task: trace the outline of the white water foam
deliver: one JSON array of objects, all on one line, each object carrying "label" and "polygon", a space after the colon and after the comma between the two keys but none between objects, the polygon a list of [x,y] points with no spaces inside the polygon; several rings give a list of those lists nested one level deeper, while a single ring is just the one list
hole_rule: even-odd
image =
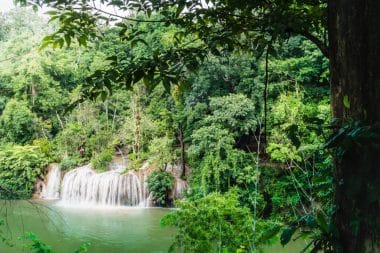
[{"label": "white water foam", "polygon": [[66,173],[62,181],[60,205],[89,206],[105,206],[109,207],[132,206],[142,206],[146,199],[144,186],[137,175],[133,172],[124,173],[124,174],[119,171],[109,171],[101,173],[97,173],[88,165],[86,165],[70,171]]},{"label": "white water foam", "polygon": [[48,175],[47,173],[46,181],[43,185],[41,193],[41,197],[45,199],[59,199],[60,194],[59,194],[61,178],[61,171],[58,165],[57,164],[53,164],[49,170]]}]

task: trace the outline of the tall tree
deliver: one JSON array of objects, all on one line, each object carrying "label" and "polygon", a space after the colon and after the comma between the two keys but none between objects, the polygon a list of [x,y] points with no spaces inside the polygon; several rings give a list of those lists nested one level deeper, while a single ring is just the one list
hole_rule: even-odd
[{"label": "tall tree", "polygon": [[335,180],[335,200],[336,210],[334,221],[337,231],[338,240],[340,244],[339,252],[370,252],[372,238],[379,247],[380,204],[379,200],[380,188],[380,172],[379,168],[380,158],[379,140],[380,114],[380,32],[378,28],[380,24],[380,2],[376,0],[330,0],[328,13],[329,23],[331,95],[333,115],[338,121],[338,127],[344,126],[345,131],[340,130],[336,145],[342,153],[336,155],[334,176]]}]

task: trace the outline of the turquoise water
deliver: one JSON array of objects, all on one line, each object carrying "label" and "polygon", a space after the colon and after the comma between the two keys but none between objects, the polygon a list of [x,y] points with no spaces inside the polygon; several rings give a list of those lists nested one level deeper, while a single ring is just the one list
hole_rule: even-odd
[{"label": "turquoise water", "polygon": [[[9,247],[0,242],[0,253],[15,253],[30,252],[21,246],[27,242],[17,238],[29,231],[33,231],[40,240],[50,245],[58,253],[72,253],[82,244],[88,242],[92,244],[89,249],[89,253],[162,253],[167,251],[173,239],[174,229],[160,227],[160,219],[171,210],[166,209],[154,208],[145,209],[141,208],[121,208],[117,209],[85,208],[72,208],[57,206],[55,202],[43,201],[14,201],[1,203],[1,215],[6,217],[6,224],[0,228],[6,236],[17,246]],[[264,253],[297,253],[306,245],[305,241],[300,240],[284,248],[279,244],[265,248]]]},{"label": "turquoise water", "polygon": [[[71,253],[85,242],[89,242],[93,245],[88,250],[92,253],[120,253],[124,252],[139,253],[159,253],[166,252],[172,240],[174,230],[160,227],[160,219],[169,211],[166,209],[160,209],[156,208],[146,209],[131,208],[113,209],[92,209],[59,207],[50,202],[43,202],[41,201],[29,203],[25,201],[14,201],[2,206],[2,214],[6,216],[6,226],[3,226],[2,231],[18,245],[26,242],[18,240],[18,237],[28,231],[33,231],[38,237],[42,241],[50,245],[55,249],[57,253]],[[20,246],[16,247],[8,247],[0,243],[0,252],[15,253],[24,252],[28,252]]]}]

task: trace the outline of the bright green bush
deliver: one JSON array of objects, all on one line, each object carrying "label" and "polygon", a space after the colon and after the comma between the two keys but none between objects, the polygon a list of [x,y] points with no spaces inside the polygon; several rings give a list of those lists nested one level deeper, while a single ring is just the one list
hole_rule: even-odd
[{"label": "bright green bush", "polygon": [[152,194],[154,202],[159,205],[163,206],[167,206],[171,203],[169,203],[168,195],[173,186],[173,176],[169,173],[165,171],[157,170],[150,174],[147,180],[149,192]]},{"label": "bright green bush", "polygon": [[84,160],[78,157],[69,157],[62,159],[62,160],[59,165],[60,169],[63,170],[68,170],[73,169],[78,166],[79,166],[84,163]]},{"label": "bright green bush", "polygon": [[169,214],[162,219],[161,223],[165,226],[174,226],[177,232],[174,243],[171,247],[171,251],[178,249],[182,252],[252,252],[252,244],[254,240],[256,245],[266,242],[274,236],[279,230],[282,225],[269,222],[265,222],[258,220],[254,226],[253,218],[249,209],[240,205],[236,188],[223,195],[219,193],[213,193],[203,198],[193,201],[180,201],[178,204],[179,209]]},{"label": "bright green bush", "polygon": [[148,158],[149,160],[149,155],[147,152],[139,151],[141,152],[131,153],[127,155],[128,162],[129,160],[128,169],[136,170],[142,167],[144,163]]},{"label": "bright green bush", "polygon": [[100,171],[104,171],[107,169],[107,165],[111,162],[114,154],[114,150],[109,148],[107,149],[105,149],[99,153],[95,153],[91,159],[91,164],[95,170]]},{"label": "bright green bush", "polygon": [[40,150],[44,155],[50,159],[50,160],[55,161],[59,160],[58,155],[57,148],[53,142],[47,139],[35,139],[32,143],[33,146],[38,146]]},{"label": "bright green bush", "polygon": [[49,160],[38,146],[26,145],[28,146],[11,146],[3,147],[0,152],[0,187],[1,185],[0,194],[0,198],[5,199],[17,199],[30,198],[37,178],[41,175],[44,167],[48,164]]},{"label": "bright green bush", "polygon": [[318,102],[308,102],[304,97],[308,94],[300,92],[288,92],[281,94],[276,102],[272,106],[272,111],[270,119],[269,117],[270,122],[274,127],[271,128],[269,141],[267,151],[272,160],[283,163],[290,161],[300,162],[305,158],[313,155],[315,151],[320,150],[325,140],[324,136],[327,136],[328,132],[327,126],[330,119],[330,111],[328,101],[324,99]]}]

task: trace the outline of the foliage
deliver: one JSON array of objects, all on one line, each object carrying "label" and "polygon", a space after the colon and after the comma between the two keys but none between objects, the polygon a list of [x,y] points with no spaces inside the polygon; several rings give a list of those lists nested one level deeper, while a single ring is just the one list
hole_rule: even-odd
[{"label": "foliage", "polygon": [[63,171],[73,169],[76,167],[77,167],[82,164],[83,164],[83,159],[77,157],[71,156],[73,157],[67,157],[61,160],[61,162],[59,164],[59,168]]},{"label": "foliage", "polygon": [[239,136],[244,134],[248,134],[256,128],[255,109],[253,102],[244,95],[240,94],[231,94],[224,97],[214,97],[210,98],[210,104],[211,116],[205,119],[205,124],[216,124],[222,126],[222,128],[227,129],[236,136]]},{"label": "foliage", "polygon": [[164,166],[172,162],[174,157],[172,145],[172,140],[165,136],[166,137],[157,138],[153,139],[149,145],[149,159],[155,161],[153,162],[157,164],[157,166]]},{"label": "foliage", "polygon": [[178,204],[179,209],[169,214],[162,220],[162,224],[166,226],[170,225],[177,228],[177,233],[174,244],[171,247],[171,251],[178,249],[188,252],[252,252],[253,239],[257,243],[262,240],[267,240],[268,231],[279,230],[278,224],[267,224],[260,222],[257,223],[257,232],[253,231],[253,219],[250,212],[247,208],[241,206],[239,202],[236,188],[223,195],[219,193],[213,193],[203,198],[193,201],[180,201]]},{"label": "foliage", "polygon": [[219,127],[219,126],[212,125],[208,127],[203,127],[194,132],[192,136],[193,141],[188,151],[190,158],[194,160],[194,163],[200,171],[199,176],[201,176],[201,184],[203,189],[202,191],[204,195],[212,191],[219,191],[221,187],[229,187],[228,183],[232,173],[236,172],[236,167],[230,167],[229,159],[234,151],[233,146],[234,140],[232,134],[228,133],[228,131]]},{"label": "foliage", "polygon": [[44,167],[48,164],[49,160],[44,154],[38,146],[32,146],[29,145],[25,146],[5,146],[0,151],[0,176],[1,198],[10,199],[19,199],[30,198],[36,181],[41,174]]},{"label": "foliage", "polygon": [[347,122],[336,134],[335,132],[325,145],[328,148],[335,148],[336,156],[342,159],[346,154],[348,152],[353,149],[360,149],[364,148],[368,149],[366,153],[369,155],[371,154],[370,150],[375,150],[380,148],[379,144],[380,136],[377,129],[373,127],[364,125],[359,121]]},{"label": "foliage", "polygon": [[112,134],[109,130],[98,130],[98,131],[92,134],[88,139],[86,143],[86,146],[87,152],[91,152],[92,154],[96,153],[100,153],[105,149],[106,149],[113,144],[113,138],[114,138]]},{"label": "foliage", "polygon": [[99,153],[97,153],[93,154],[93,156],[91,160],[91,164],[94,169],[98,171],[106,171],[107,167],[107,166],[112,160],[114,154],[114,150],[109,148],[108,148],[106,149],[105,149]]},{"label": "foliage", "polygon": [[333,248],[334,238],[333,240],[334,227],[332,223],[330,218],[321,210],[316,210],[314,214],[308,214],[302,217],[296,222],[291,225],[284,230],[281,235],[281,243],[283,246],[287,244],[295,234],[298,230],[299,236],[310,239],[310,241],[303,250],[303,253],[310,249],[310,252],[317,252],[322,250],[325,252],[330,253],[334,252]]},{"label": "foliage", "polygon": [[34,145],[32,146],[38,146],[41,152],[42,153],[51,160],[55,160],[56,158],[56,149],[53,143],[47,139],[35,139],[32,144]]},{"label": "foliage", "polygon": [[329,112],[329,106],[327,101],[323,100],[317,103],[305,101],[304,97],[304,93],[300,91],[289,93],[282,93],[272,107],[271,122],[272,128],[267,151],[273,160],[281,162],[291,161],[301,162],[304,158],[309,156],[321,147],[325,140],[324,136],[328,134],[327,126],[330,119]]},{"label": "foliage", "polygon": [[[154,26],[161,23],[176,26],[178,32],[174,34],[173,47],[164,47],[149,51],[148,56],[139,54],[130,56],[129,64],[120,64],[116,54],[109,58],[112,62],[111,66],[95,73],[88,80],[89,87],[94,85],[99,87],[94,89],[86,89],[91,97],[103,96],[111,86],[111,81],[118,83],[125,83],[128,87],[143,80],[148,85],[153,86],[162,82],[169,91],[170,84],[177,84],[184,76],[187,71],[199,66],[209,52],[220,57],[222,51],[231,51],[238,47],[250,51],[254,49],[261,55],[266,48],[274,54],[273,43],[278,42],[283,42],[294,34],[298,34],[304,36],[317,45],[324,54],[328,56],[328,50],[324,36],[324,32],[327,26],[326,1],[284,1],[280,3],[269,3],[257,1],[243,4],[239,1],[235,2],[214,0],[205,2],[189,0],[181,1],[168,0],[162,5],[156,1],[111,1],[107,0],[103,2],[120,10],[141,13],[137,18],[125,17],[117,25],[121,30],[119,37],[133,47],[139,44],[148,44],[143,36],[150,33],[144,28]],[[70,44],[75,38],[80,45],[87,45],[88,40],[101,35],[96,25],[98,20],[112,20],[116,15],[107,15],[94,6],[91,1],[35,1],[17,0],[24,5],[28,3],[37,7],[44,4],[55,6],[55,10],[50,12],[51,20],[59,20],[59,29],[50,35],[45,37],[43,46],[50,44],[56,47]]]},{"label": "foliage", "polygon": [[80,148],[87,136],[86,137],[85,129],[78,124],[74,123],[71,123],[67,124],[64,130],[60,132],[58,136],[57,137],[57,141],[58,147],[62,150],[61,152],[71,156],[74,156],[79,154],[79,150]]},{"label": "foliage", "polygon": [[35,130],[34,128],[35,122],[35,117],[33,113],[29,109],[25,103],[14,100],[10,100],[7,104],[0,118],[0,123],[1,131],[0,135],[3,141],[16,143],[23,144],[30,142],[33,139]]},{"label": "foliage", "polygon": [[[326,143],[326,147],[330,148],[335,158],[335,162],[353,169],[348,173],[344,173],[340,172],[336,177],[340,185],[339,190],[335,189],[335,194],[346,201],[339,206],[335,206],[332,218],[335,221],[339,215],[344,216],[343,220],[349,224],[351,234],[358,237],[365,230],[368,235],[375,238],[379,235],[379,223],[376,215],[377,211],[376,207],[379,203],[380,182],[377,167],[378,153],[380,149],[380,129],[376,126],[357,120],[347,120],[341,128],[337,129]],[[332,242],[334,251],[340,250],[344,247],[341,243],[341,234],[335,233],[339,225],[334,222]],[[367,178],[374,178],[370,180],[364,180]]]},{"label": "foliage", "polygon": [[[38,239],[36,235],[34,233],[30,232],[28,232],[25,237],[26,240],[30,241],[30,245],[29,245],[26,247],[32,251],[30,252],[37,253],[55,253],[55,252],[51,247],[51,246],[46,244]],[[84,243],[84,244],[80,246],[77,250],[74,251],[74,253],[81,253],[88,252],[88,248],[89,248],[91,244],[89,243]]]},{"label": "foliage", "polygon": [[[324,1],[285,1],[262,4],[258,2],[208,1],[215,5],[209,8],[201,8],[198,1],[166,1],[174,5],[163,10],[154,4],[140,7],[147,13],[138,13],[112,27],[105,25],[99,31],[94,22],[100,16],[92,16],[87,1],[69,1],[78,7],[85,3],[85,8],[66,9],[65,1],[48,1],[52,4],[57,3],[50,13],[54,19],[49,27],[41,20],[23,18],[25,13],[6,14],[0,26],[0,58],[16,57],[6,61],[0,71],[0,120],[10,113],[34,120],[22,125],[29,131],[22,131],[12,140],[5,138],[6,131],[1,132],[2,142],[35,143],[45,160],[61,161],[60,169],[67,170],[90,161],[97,170],[104,171],[114,152],[129,158],[128,169],[138,169],[146,162],[156,169],[149,177],[148,185],[157,205],[171,206],[168,194],[173,186],[172,175],[159,169],[170,163],[186,162],[186,178],[190,186],[184,202],[177,203],[179,208],[166,222],[179,228],[175,246],[191,252],[207,252],[218,250],[243,252],[259,247],[277,234],[282,224],[288,225],[283,242],[304,228],[316,243],[327,245],[328,233],[320,232],[321,226],[309,226],[302,217],[316,216],[316,210],[326,213],[326,223],[332,211],[332,157],[321,149],[329,130],[326,126],[330,120],[327,60],[315,45],[301,36],[293,36],[298,33],[323,41],[324,18],[325,7]],[[370,140],[363,127],[357,130],[350,128],[336,138],[333,145],[364,147],[360,139]],[[43,168],[42,163],[13,167],[17,159],[7,162],[8,169],[1,172],[11,175],[5,179],[13,186],[25,185],[22,173],[17,170],[23,167]],[[268,76],[266,143],[263,143],[263,94]],[[29,54],[47,32],[51,33],[43,42],[43,47],[51,42],[57,48]],[[267,59],[258,58],[266,49],[269,54]],[[88,40],[88,32],[99,37],[95,40]],[[3,120],[16,125],[23,121]],[[120,5],[121,1],[111,1],[111,5]],[[21,162],[27,154],[17,155]],[[252,232],[253,221],[256,225],[256,233]],[[2,150],[12,150],[13,146],[6,146]],[[73,28],[78,29],[72,34],[66,34]],[[8,125],[11,132],[18,128]],[[71,47],[59,49],[65,43]],[[38,177],[37,169],[31,178]],[[129,18],[143,21],[135,22]],[[265,74],[268,66],[269,76]]]},{"label": "foliage", "polygon": [[27,232],[26,239],[27,239],[31,241],[31,243],[29,247],[33,252],[38,253],[52,253],[56,252],[52,250],[51,246],[48,245],[40,241],[36,236],[36,235],[31,232],[29,232],[28,234]]},{"label": "foliage", "polygon": [[173,177],[169,172],[158,170],[154,170],[148,177],[147,181],[149,192],[152,194],[154,202],[162,206],[167,206],[170,204],[169,201],[169,196],[168,196],[170,191],[173,187],[174,181]]}]

